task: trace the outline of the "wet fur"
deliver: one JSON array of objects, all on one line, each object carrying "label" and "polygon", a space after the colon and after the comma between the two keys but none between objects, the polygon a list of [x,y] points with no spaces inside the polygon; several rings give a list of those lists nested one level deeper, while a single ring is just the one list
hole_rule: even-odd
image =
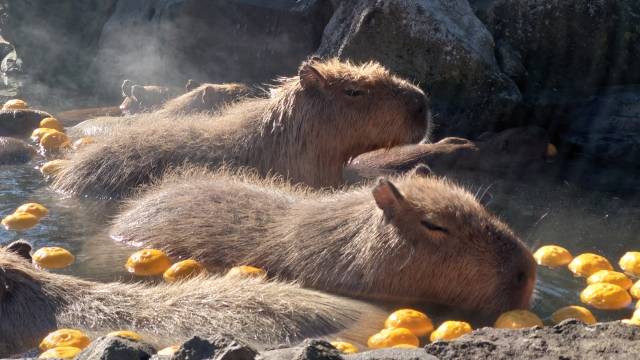
[{"label": "wet fur", "polygon": [[27,163],[36,154],[36,150],[30,145],[22,140],[8,137],[0,137],[0,165]]}]

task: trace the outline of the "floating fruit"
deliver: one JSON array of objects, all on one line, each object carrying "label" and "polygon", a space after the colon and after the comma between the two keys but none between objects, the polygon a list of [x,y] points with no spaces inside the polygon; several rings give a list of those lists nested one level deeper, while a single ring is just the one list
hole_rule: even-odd
[{"label": "floating fruit", "polygon": [[588,277],[594,273],[600,270],[613,270],[613,268],[607,259],[599,255],[591,253],[584,253],[574,258],[568,265],[569,270],[577,276]]},{"label": "floating fruit", "polygon": [[637,299],[640,299],[640,280],[638,280],[629,290],[632,296]]},{"label": "floating fruit", "polygon": [[570,252],[566,249],[562,247],[555,245],[547,245],[541,247],[533,254],[534,258],[539,265],[550,267],[557,267],[564,266],[570,263],[573,258]]},{"label": "floating fruit", "polygon": [[32,140],[40,142],[43,136],[50,133],[57,132],[57,130],[49,128],[37,128],[32,132],[31,137]]},{"label": "floating fruit", "polygon": [[235,276],[256,277],[262,277],[266,276],[266,271],[260,268],[255,267],[251,266],[243,265],[241,266],[237,266],[232,268],[227,272],[227,276]]},{"label": "floating fruit", "polygon": [[512,310],[504,313],[499,316],[494,325],[494,327],[499,328],[513,329],[533,327],[534,326],[543,326],[542,320],[535,314],[527,310]]},{"label": "floating fruit", "polygon": [[164,348],[157,352],[157,355],[166,356],[171,356],[181,347],[178,345],[174,345],[169,347]]},{"label": "floating fruit", "polygon": [[581,292],[580,296],[581,302],[602,310],[612,310],[621,309],[629,305],[632,299],[628,292],[623,288],[617,285],[605,283],[597,283],[589,285]]},{"label": "floating fruit", "polygon": [[67,250],[63,248],[59,247],[44,247],[37,250],[32,256],[33,262],[37,265],[42,268],[49,269],[57,269],[64,268],[72,264],[75,259],[74,255]]},{"label": "floating fruit", "polygon": [[342,353],[347,354],[353,354],[358,352],[358,348],[354,345],[348,342],[336,341],[331,342],[332,347],[333,346]]},{"label": "floating fruit", "polygon": [[56,132],[52,132],[44,134],[40,140],[40,145],[46,150],[58,150],[70,146],[70,141],[67,135],[58,131],[54,131]]},{"label": "floating fruit", "polygon": [[43,119],[42,119],[39,125],[40,128],[45,128],[54,129],[60,132],[64,132],[64,126],[56,119],[52,117],[48,117]]},{"label": "floating fruit", "polygon": [[435,341],[442,340],[449,341],[457,338],[468,333],[472,332],[472,328],[470,324],[466,322],[462,321],[446,321],[430,334],[430,339],[433,343]]},{"label": "floating fruit", "polygon": [[63,168],[65,164],[69,162],[69,160],[61,159],[57,159],[44,163],[40,169],[41,172],[46,176],[50,176],[54,175],[58,172]]},{"label": "floating fruit", "polygon": [[185,279],[192,277],[204,272],[205,268],[196,260],[189,259],[178,262],[174,264],[168,269],[164,272],[163,277],[167,282],[174,282],[178,280]]},{"label": "floating fruit", "polygon": [[15,212],[22,212],[31,214],[39,218],[41,218],[47,215],[49,211],[46,207],[40,204],[36,203],[26,203],[17,208]]},{"label": "floating fruit", "polygon": [[165,253],[156,249],[145,249],[133,253],[128,259],[126,263],[126,268],[128,271],[137,275],[146,276],[150,276],[162,274],[171,266],[171,262]]},{"label": "floating fruit", "polygon": [[553,144],[549,143],[547,146],[546,152],[546,156],[549,157],[555,157],[558,153],[557,147]]},{"label": "floating fruit", "polygon": [[636,309],[640,309],[640,300],[638,300],[635,307]]},{"label": "floating fruit", "polygon": [[124,338],[135,342],[139,341],[143,338],[142,337],[141,335],[135,332],[131,331],[115,331],[107,334],[107,336],[118,337]]},{"label": "floating fruit", "polygon": [[92,144],[96,142],[94,138],[92,137],[83,137],[77,140],[73,143],[73,147],[74,149],[78,149],[87,145]]},{"label": "floating fruit", "polygon": [[13,99],[6,102],[5,102],[2,108],[2,110],[11,110],[26,109],[28,108],[28,104],[24,101],[19,99]]},{"label": "floating fruit", "polygon": [[567,319],[576,319],[581,321],[586,324],[595,324],[597,321],[593,314],[588,309],[581,306],[566,306],[556,311],[551,315],[551,319],[554,324],[559,323]]},{"label": "floating fruit", "polygon": [[405,328],[411,331],[416,337],[424,336],[433,331],[433,324],[430,318],[425,314],[419,311],[411,309],[401,309],[392,313],[385,321],[385,328],[389,329],[394,328]]},{"label": "floating fruit", "polygon": [[393,328],[389,329],[384,329],[368,338],[368,347],[374,349],[393,347],[400,344],[406,344],[415,346],[419,346],[419,339],[409,330],[405,328]]},{"label": "floating fruit", "polygon": [[588,277],[587,282],[588,284],[603,283],[608,283],[617,285],[627,290],[634,284],[624,273],[614,271],[606,270],[600,270]]},{"label": "floating fruit", "polygon": [[623,255],[619,261],[619,265],[621,269],[625,272],[637,277],[640,277],[640,252],[628,252]]},{"label": "floating fruit", "polygon": [[81,351],[81,349],[76,347],[66,346],[60,346],[62,347],[57,347],[47,350],[41,354],[38,358],[41,359],[72,359],[76,357]]},{"label": "floating fruit", "polygon": [[0,223],[5,227],[6,230],[17,230],[15,231],[25,230],[33,227],[38,224],[39,218],[31,214],[23,212],[17,212],[12,214],[5,217]]},{"label": "floating fruit", "polygon": [[70,329],[60,329],[48,334],[42,341],[39,346],[40,350],[44,351],[58,347],[66,347],[68,346],[83,349],[88,346],[91,341],[87,335],[78,330]]}]

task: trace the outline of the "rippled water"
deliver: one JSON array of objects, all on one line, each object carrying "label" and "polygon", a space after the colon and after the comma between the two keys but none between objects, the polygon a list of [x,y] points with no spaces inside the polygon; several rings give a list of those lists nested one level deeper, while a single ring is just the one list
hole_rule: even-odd
[{"label": "rippled water", "polygon": [[[568,184],[542,179],[533,179],[527,182],[495,179],[474,179],[470,175],[465,182],[472,190],[489,187],[489,208],[501,216],[525,241],[533,249],[546,244],[558,244],[566,247],[575,255],[584,252],[594,252],[604,255],[615,265],[625,251],[640,250],[640,200],[638,196],[617,197],[608,193],[585,190]],[[0,166],[0,218],[8,215],[18,206],[27,202],[39,202],[50,208],[50,214],[35,228],[19,233],[0,230],[0,245],[23,237],[33,243],[35,248],[47,245],[58,245],[70,249],[77,257],[76,263],[64,272],[95,280],[104,281],[116,279],[129,280],[129,276],[124,272],[123,265],[131,250],[111,240],[106,233],[108,222],[116,209],[114,205],[105,202],[88,199],[67,198],[50,190],[37,169],[38,161],[26,165],[14,166]],[[579,293],[586,285],[584,279],[575,278],[565,269],[552,270],[540,267],[533,310],[544,318],[548,318],[555,309],[569,304],[579,304]],[[631,311],[627,310],[614,312],[594,311],[599,320],[627,318]],[[429,313],[437,320],[458,315],[445,310],[430,308]]]}]

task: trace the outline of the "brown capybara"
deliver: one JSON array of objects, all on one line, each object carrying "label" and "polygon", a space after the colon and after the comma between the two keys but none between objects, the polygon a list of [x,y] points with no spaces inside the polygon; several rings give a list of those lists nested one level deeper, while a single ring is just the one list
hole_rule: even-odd
[{"label": "brown capybara", "polygon": [[134,187],[147,183],[170,168],[188,163],[212,167],[224,164],[235,167],[249,167],[257,169],[261,175],[278,174],[295,183],[303,183],[313,187],[339,186],[342,182],[342,168],[348,160],[366,151],[420,141],[429,130],[429,109],[426,96],[419,88],[391,74],[383,66],[372,62],[359,65],[331,59],[320,61],[313,60],[302,63],[297,77],[284,79],[270,98],[247,99],[227,108],[217,116],[199,115],[184,116],[179,123],[171,120],[158,121],[146,126],[141,119],[138,126],[129,127],[73,154],[68,165],[58,173],[52,186],[61,192],[106,197],[121,197],[130,194]]},{"label": "brown capybara", "polygon": [[36,269],[16,252],[24,253],[24,249],[17,249],[13,253],[11,244],[7,249],[0,249],[0,357],[7,357],[33,348],[50,332],[60,328],[74,328],[97,336],[113,331],[126,329],[137,332],[157,346],[174,345],[196,335],[206,337],[222,332],[231,334],[258,347],[296,343],[308,337],[339,336],[362,342],[371,331],[384,322],[384,313],[377,307],[361,302],[301,288],[293,284],[254,278],[203,276],[171,284],[156,284],[98,283]]},{"label": "brown capybara", "polygon": [[121,86],[123,101],[119,108],[124,115],[131,115],[137,113],[148,111],[151,111],[158,108],[168,100],[181,94],[183,90],[169,87],[153,85],[138,85],[127,79],[123,81]]},{"label": "brown capybara", "polygon": [[408,175],[336,193],[319,192],[226,172],[208,173],[187,168],[182,175],[167,175],[160,185],[150,188],[138,198],[129,201],[124,211],[116,217],[110,232],[113,238],[135,246],[159,248],[178,258],[193,257],[202,261],[209,270],[224,270],[237,264],[250,264],[264,268],[272,276],[295,280],[304,286],[345,295],[400,302],[413,301],[433,302],[490,314],[528,306],[535,279],[536,265],[529,251],[512,231],[484,208],[469,192],[429,173],[423,164]]},{"label": "brown capybara", "polygon": [[38,128],[41,120],[48,117],[52,117],[52,115],[44,111],[28,109],[17,109],[13,110],[0,110],[0,136],[29,137],[34,129]]},{"label": "brown capybara", "polygon": [[35,148],[24,141],[19,139],[7,137],[0,137],[0,165],[20,164],[28,162],[38,153]]},{"label": "brown capybara", "polygon": [[533,126],[508,129],[497,133],[485,133],[477,141],[471,141],[466,139],[449,137],[435,143],[406,145],[387,149],[380,149],[360,155],[351,161],[344,169],[344,174],[346,182],[356,182],[363,179],[372,179],[382,175],[405,172],[410,170],[419,164],[426,164],[438,174],[447,175],[460,169],[498,173],[508,171],[520,171],[525,168],[539,166],[545,158],[549,141],[549,137],[544,129]]}]

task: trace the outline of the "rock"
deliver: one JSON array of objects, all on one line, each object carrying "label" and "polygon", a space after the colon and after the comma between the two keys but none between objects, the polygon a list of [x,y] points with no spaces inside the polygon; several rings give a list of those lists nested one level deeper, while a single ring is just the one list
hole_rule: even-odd
[{"label": "rock", "polygon": [[342,360],[343,358],[338,350],[328,342],[323,340],[316,340],[308,339],[301,344],[295,347],[273,350],[267,351],[261,354],[264,360]]},{"label": "rock", "polygon": [[6,137],[0,137],[0,165],[17,164],[25,163],[31,160],[32,157],[36,154],[36,150],[31,146],[22,140]]},{"label": "rock", "polygon": [[379,349],[381,350],[376,350],[359,353],[351,355],[345,355],[344,360],[437,360],[437,358],[429,354],[423,349]]},{"label": "rock", "polygon": [[254,360],[258,354],[256,350],[236,340],[229,336],[222,335],[207,340],[196,336],[185,342],[170,359],[175,360],[209,359],[216,360]]},{"label": "rock", "polygon": [[12,44],[11,44],[7,41],[0,34],[0,59],[3,59],[8,55],[15,50]]},{"label": "rock", "polygon": [[553,327],[508,330],[491,328],[482,328],[457,340],[448,342],[441,341],[429,344],[425,348],[427,352],[442,360],[479,358],[500,360],[505,359],[597,359],[605,358],[610,359],[636,359],[640,348],[640,327],[625,325],[619,322],[600,323],[593,325],[586,325],[576,320],[567,320]]},{"label": "rock", "polygon": [[341,2],[324,32],[324,36],[318,53],[323,56],[337,56],[358,61],[377,60],[398,74],[412,79],[428,90],[432,97],[432,102],[436,115],[435,119],[437,136],[473,136],[505,125],[501,124],[512,109],[522,98],[514,82],[501,72],[494,54],[495,45],[491,34],[474,14],[466,0],[358,0]]},{"label": "rock", "polygon": [[7,136],[26,137],[30,136],[33,130],[38,127],[41,120],[47,117],[52,117],[52,115],[44,111],[27,109],[21,110],[0,110],[0,136]]},{"label": "rock", "polygon": [[118,360],[123,359],[134,360],[138,359],[143,360],[149,359],[156,351],[151,345],[143,342],[135,342],[121,337],[107,336],[103,336],[91,342],[91,344],[80,353],[76,359],[77,360]]},{"label": "rock", "polygon": [[22,60],[18,58],[16,52],[12,51],[4,57],[3,57],[2,61],[0,65],[0,72],[7,74],[16,74],[22,72]]}]

